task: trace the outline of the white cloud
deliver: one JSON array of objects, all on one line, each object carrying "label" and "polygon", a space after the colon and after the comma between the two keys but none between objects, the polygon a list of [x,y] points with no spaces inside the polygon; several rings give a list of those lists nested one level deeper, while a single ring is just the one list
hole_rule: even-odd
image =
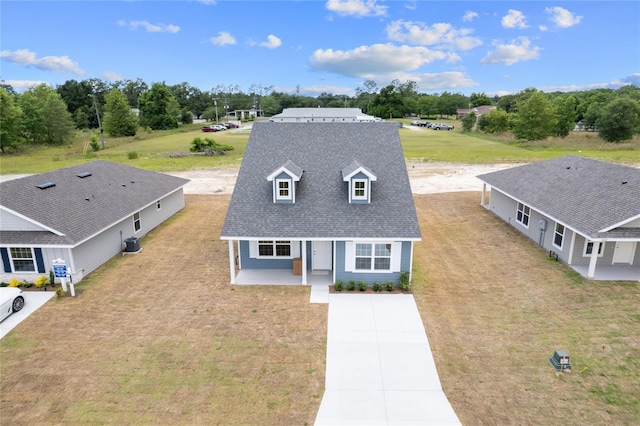
[{"label": "white cloud", "polygon": [[547,8],[546,7],[545,12],[550,15],[549,20],[553,22],[557,27],[562,28],[567,28],[571,27],[580,23],[583,17],[581,16],[574,16],[573,13],[568,10],[561,7],[557,7]]},{"label": "white cloud", "polygon": [[536,46],[532,46],[528,37],[521,37],[508,44],[497,44],[495,49],[487,53],[487,55],[480,62],[484,64],[500,64],[511,65],[518,62],[531,60],[539,58],[539,54],[542,49]]},{"label": "white cloud", "polygon": [[587,84],[583,85],[561,85],[540,87],[539,90],[547,92],[553,92],[558,91],[563,92],[584,91],[602,88],[613,89],[614,90],[629,84],[640,85],[640,73],[635,73],[619,79],[608,82]]},{"label": "white cloud", "polygon": [[414,44],[428,46],[434,45],[462,50],[469,50],[478,46],[482,45],[482,41],[478,38],[470,36],[473,30],[465,28],[458,30],[448,23],[436,23],[430,26],[420,22],[397,20],[387,25],[386,30],[388,38],[394,41],[403,42],[408,42]]},{"label": "white cloud", "polygon": [[509,9],[508,13],[502,18],[501,23],[504,28],[516,28],[523,29],[529,27],[526,23],[526,18],[523,13],[517,10]]},{"label": "white cloud", "polygon": [[325,5],[327,9],[342,16],[348,16],[352,15],[359,16],[385,16],[388,8],[387,6],[382,6],[377,4],[377,0],[328,0]]},{"label": "white cloud", "polygon": [[140,27],[144,28],[148,32],[153,32],[151,33],[160,32],[166,32],[174,34],[180,31],[180,27],[172,24],[167,25],[163,24],[152,24],[145,20],[141,21],[131,21],[127,22],[122,20],[118,21],[118,25],[128,27],[132,30],[136,30]]},{"label": "white cloud", "polygon": [[431,50],[424,47],[398,46],[390,44],[377,44],[369,46],[362,46],[349,51],[345,51],[329,49],[325,50],[319,49],[315,51],[310,59],[311,66],[316,69],[347,76],[369,79],[374,79],[377,75],[409,70],[414,70],[425,64],[438,60],[445,60],[450,57],[444,52]]},{"label": "white cloud", "polygon": [[235,45],[236,43],[236,39],[229,33],[225,31],[221,31],[223,32],[219,32],[217,37],[212,37],[210,38],[210,42],[215,45],[223,46],[228,44],[231,45]]},{"label": "white cloud", "polygon": [[548,27],[545,25],[539,25],[539,29],[541,32],[545,32],[548,31]]},{"label": "white cloud", "polygon": [[2,84],[10,85],[17,92],[22,92],[32,87],[37,86],[41,84],[46,84],[50,86],[50,84],[44,81],[24,80],[2,80]]},{"label": "white cloud", "polygon": [[416,82],[421,90],[426,90],[433,91],[438,90],[455,89],[478,86],[478,83],[474,81],[463,73],[461,72],[444,72],[442,73],[428,73],[416,74],[407,79]]},{"label": "white cloud", "polygon": [[280,46],[281,46],[282,42],[279,38],[275,36],[270,34],[267,38],[267,41],[263,42],[259,44],[260,46],[265,47],[269,49],[274,49]]},{"label": "white cloud", "polygon": [[463,22],[469,22],[471,21],[479,16],[478,13],[477,13],[473,11],[466,11],[466,12],[463,17]]},{"label": "white cloud", "polygon": [[116,81],[121,81],[123,80],[123,76],[121,74],[111,71],[106,71],[103,73],[103,77],[109,81],[115,82]]},{"label": "white cloud", "polygon": [[27,49],[20,49],[13,52],[5,50],[0,53],[0,57],[4,58],[8,61],[17,64],[27,66],[33,66],[42,70],[57,72],[69,72],[80,76],[85,74],[85,71],[80,68],[77,63],[73,61],[67,56],[46,56],[38,59],[35,52],[32,52]]}]

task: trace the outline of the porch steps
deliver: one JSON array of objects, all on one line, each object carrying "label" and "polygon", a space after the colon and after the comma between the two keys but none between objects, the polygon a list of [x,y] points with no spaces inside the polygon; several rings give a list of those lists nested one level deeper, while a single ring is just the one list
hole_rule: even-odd
[{"label": "porch steps", "polygon": [[312,284],[310,294],[310,303],[316,303],[329,304],[329,285],[325,284]]},{"label": "porch steps", "polygon": [[330,272],[330,270],[312,270],[311,275],[328,275]]}]

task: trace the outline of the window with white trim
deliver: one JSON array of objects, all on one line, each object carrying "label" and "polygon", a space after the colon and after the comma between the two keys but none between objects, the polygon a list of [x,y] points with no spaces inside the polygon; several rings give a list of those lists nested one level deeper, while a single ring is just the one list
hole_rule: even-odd
[{"label": "window with white trim", "polygon": [[141,228],[140,212],[135,212],[133,216],[134,228],[135,232],[139,231]]},{"label": "window with white trim", "polygon": [[291,241],[275,240],[259,240],[258,243],[258,257],[291,257]]},{"label": "window with white trim", "polygon": [[357,200],[367,200],[367,179],[353,179],[353,186],[352,199]]},{"label": "window with white trim", "polygon": [[35,257],[32,248],[15,248],[10,248],[11,259],[13,266],[13,272],[36,272],[35,263]]},{"label": "window with white trim", "polygon": [[565,227],[559,223],[556,223],[554,235],[554,240],[553,242],[554,246],[558,247],[562,249],[565,231]]},{"label": "window with white trim", "polygon": [[590,257],[593,251],[594,244],[598,244],[598,251],[597,255],[598,257],[602,257],[603,255],[603,251],[604,243],[599,242],[595,243],[590,241],[585,240],[585,242],[583,254],[584,257]]},{"label": "window with white trim", "polygon": [[157,210],[161,210],[161,200],[158,200],[156,204],[156,206]]},{"label": "window with white trim", "polygon": [[358,271],[368,271],[391,270],[391,255],[392,243],[356,243],[355,248],[355,269]]},{"label": "window with white trim", "polygon": [[291,200],[292,198],[290,184],[290,180],[286,179],[276,179],[277,193],[276,198],[279,200]]},{"label": "window with white trim", "polygon": [[517,207],[516,221],[521,224],[528,228],[529,224],[530,214],[530,207],[525,205],[522,203],[518,202]]}]

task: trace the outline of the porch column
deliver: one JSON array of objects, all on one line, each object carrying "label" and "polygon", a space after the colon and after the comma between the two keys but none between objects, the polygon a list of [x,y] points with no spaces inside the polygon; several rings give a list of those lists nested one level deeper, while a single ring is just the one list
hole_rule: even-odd
[{"label": "porch column", "polygon": [[486,183],[483,183],[483,185],[481,197],[481,206],[485,207],[485,197],[486,187]]},{"label": "porch column", "polygon": [[302,268],[301,266],[302,272],[301,270],[302,275],[301,282],[302,285],[307,285],[307,241],[303,239],[302,243],[301,252],[301,260]]},{"label": "porch column", "polygon": [[231,240],[228,240],[229,252],[229,258],[230,276],[230,280],[231,284],[236,284],[235,277],[235,264],[234,245],[233,240],[229,239]]},{"label": "porch column", "polygon": [[597,242],[593,241],[592,251],[590,257],[589,266],[587,276],[589,278],[593,278],[595,273],[596,265],[598,254],[600,247],[601,242]]}]

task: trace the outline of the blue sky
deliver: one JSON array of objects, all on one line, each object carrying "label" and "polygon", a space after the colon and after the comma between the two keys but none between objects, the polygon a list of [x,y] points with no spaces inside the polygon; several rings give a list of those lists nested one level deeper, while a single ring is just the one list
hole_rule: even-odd
[{"label": "blue sky", "polygon": [[33,83],[63,84],[66,80],[97,78],[110,81],[140,78],[149,84],[162,81],[171,85],[185,81],[203,91],[234,84],[246,93],[253,84],[283,92],[315,96],[323,92],[352,95],[367,80],[375,81],[379,90],[396,78],[401,82],[416,81],[419,93],[459,92],[468,95],[474,92],[502,95],[533,87],[546,92],[580,90],[602,87],[616,88],[628,83],[640,84],[640,1],[468,1],[386,1],[374,0],[262,1],[24,1],[0,1],[0,78],[20,92]]}]

